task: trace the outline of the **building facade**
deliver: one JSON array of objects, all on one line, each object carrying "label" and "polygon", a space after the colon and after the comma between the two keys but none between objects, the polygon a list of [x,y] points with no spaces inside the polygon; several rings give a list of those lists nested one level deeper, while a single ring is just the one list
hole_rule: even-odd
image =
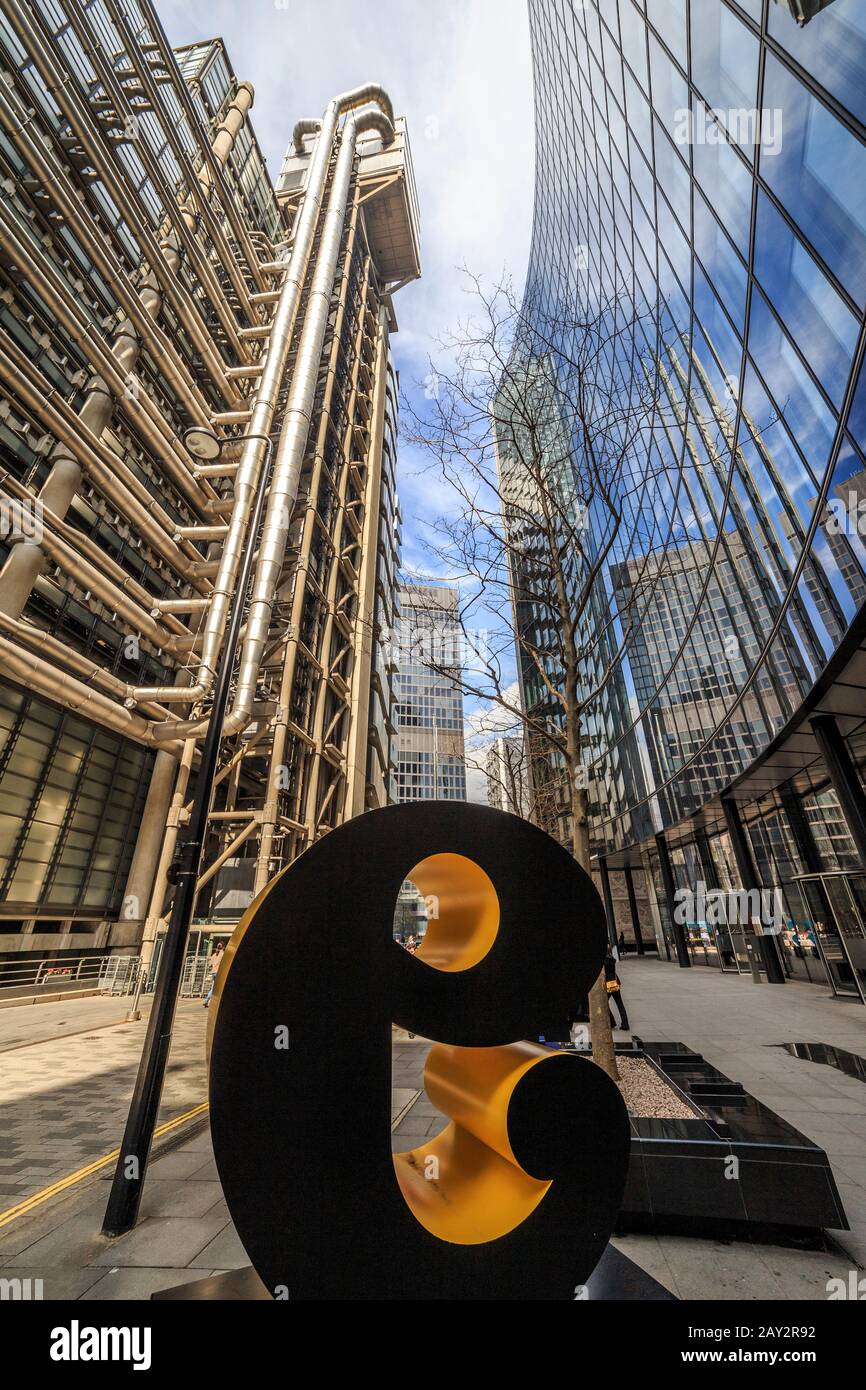
[{"label": "building facade", "polygon": [[486,750],[485,767],[487,803],[495,808],[526,817],[530,811],[529,780],[528,766],[522,739],[513,736],[496,738]]},{"label": "building facade", "polygon": [[446,586],[403,584],[398,591],[399,621],[396,649],[396,713],[398,800],[402,802],[432,799],[466,800],[463,694],[456,680],[462,660],[457,591]]},{"label": "building facade", "polygon": [[[608,549],[607,513],[589,506],[588,532],[605,556],[596,590],[617,658],[587,713],[593,839],[603,873],[642,867],[655,890],[649,923],[661,951],[684,965],[706,963],[780,982],[792,977],[826,980],[837,994],[863,999],[866,988],[866,736],[864,459],[866,455],[866,376],[863,372],[866,228],[866,12],[855,0],[809,5],[760,0],[529,0],[536,98],[537,165],[533,238],[524,312],[555,357],[564,394],[588,322],[603,340],[598,379],[643,406],[651,393],[653,421],[630,448],[615,489],[617,528]],[[783,922],[716,921],[697,889],[780,890]],[[574,487],[587,473],[587,437],[602,456],[608,447],[601,401],[590,410],[573,442]],[[591,689],[600,672],[585,671]]]},{"label": "building facade", "polygon": [[[351,815],[396,799],[392,672],[383,635],[392,630],[399,527],[395,482],[396,381],[390,353],[394,292],[419,274],[417,205],[406,129],[383,90],[372,84],[331,101],[320,119],[298,121],[275,189],[250,124],[251,84],[237,80],[220,39],[172,52],[150,0],[0,5],[0,53],[5,75],[0,102],[0,334],[0,955],[118,950],[151,956],[170,902],[169,870],[192,792],[231,602],[244,603],[245,619],[225,725],[196,913],[201,930],[229,930],[256,890],[311,842]],[[240,557],[255,547],[250,591],[236,594]],[[254,502],[268,485],[259,534],[253,531]]]}]

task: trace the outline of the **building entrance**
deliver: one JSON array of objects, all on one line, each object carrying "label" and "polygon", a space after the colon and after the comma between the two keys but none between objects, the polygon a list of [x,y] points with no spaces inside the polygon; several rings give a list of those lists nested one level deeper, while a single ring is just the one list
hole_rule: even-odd
[{"label": "building entrance", "polygon": [[788,930],[787,951],[798,949],[820,956],[835,996],[856,998],[866,1004],[866,873],[837,873],[798,876],[795,882],[803,904],[802,916]]}]

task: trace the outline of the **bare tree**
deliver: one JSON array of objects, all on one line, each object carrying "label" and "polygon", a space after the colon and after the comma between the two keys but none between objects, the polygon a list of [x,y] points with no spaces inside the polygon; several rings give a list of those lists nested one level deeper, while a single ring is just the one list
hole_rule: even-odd
[{"label": "bare tree", "polygon": [[[647,348],[648,371],[635,364],[640,325],[626,301],[600,302],[590,311],[560,304],[555,316],[518,304],[508,281],[488,291],[479,279],[469,275],[470,318],[438,346],[448,365],[432,367],[423,405],[404,407],[404,438],[444,482],[447,499],[443,514],[426,524],[431,570],[459,588],[462,664],[450,661],[447,673],[504,724],[521,731],[533,788],[530,818],[559,836],[585,871],[590,872],[589,800],[603,798],[585,720],[587,708],[619,673],[619,656],[630,631],[630,615],[607,577],[626,514],[631,544],[640,533],[645,464],[652,431],[664,407],[654,386],[656,353]],[[603,970],[590,993],[592,1056],[614,1079],[618,1077]],[[648,526],[645,550],[654,549],[654,532]]]}]

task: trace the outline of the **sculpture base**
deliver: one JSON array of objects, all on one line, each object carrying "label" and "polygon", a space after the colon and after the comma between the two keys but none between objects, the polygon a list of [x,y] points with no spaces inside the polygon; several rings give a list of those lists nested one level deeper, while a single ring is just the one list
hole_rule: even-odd
[{"label": "sculpture base", "polygon": [[[677,1301],[674,1295],[621,1252],[609,1244],[586,1286],[588,1301]],[[271,1298],[252,1266],[240,1269],[190,1282],[152,1294],[152,1300],[203,1301],[267,1301]]]}]

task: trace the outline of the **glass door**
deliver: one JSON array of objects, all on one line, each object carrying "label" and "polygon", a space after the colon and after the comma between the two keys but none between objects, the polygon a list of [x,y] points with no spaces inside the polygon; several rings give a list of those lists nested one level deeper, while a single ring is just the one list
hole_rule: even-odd
[{"label": "glass door", "polygon": [[800,925],[801,935],[816,946],[823,962],[834,994],[840,997],[859,998],[866,1003],[866,920],[862,908],[866,907],[866,894],[863,887],[864,875],[853,875],[859,881],[858,890],[861,894],[862,909],[846,884],[846,874],[809,876],[798,880],[806,909],[805,917]]},{"label": "glass door", "polygon": [[854,982],[861,998],[866,1002],[866,875],[861,873],[825,878],[825,885],[833,907],[843,947]]}]

